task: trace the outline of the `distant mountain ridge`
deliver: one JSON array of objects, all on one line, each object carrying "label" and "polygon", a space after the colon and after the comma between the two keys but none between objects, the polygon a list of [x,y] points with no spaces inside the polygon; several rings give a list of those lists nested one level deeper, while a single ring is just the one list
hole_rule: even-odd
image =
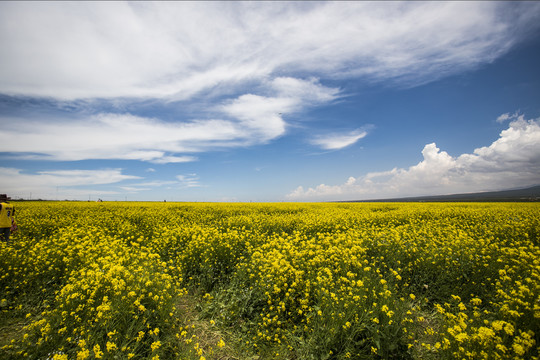
[{"label": "distant mountain ridge", "polygon": [[369,200],[359,200],[341,201],[344,202],[521,202],[540,201],[540,185],[519,189],[484,192],[455,194],[447,195],[419,196],[411,197],[393,198]]}]

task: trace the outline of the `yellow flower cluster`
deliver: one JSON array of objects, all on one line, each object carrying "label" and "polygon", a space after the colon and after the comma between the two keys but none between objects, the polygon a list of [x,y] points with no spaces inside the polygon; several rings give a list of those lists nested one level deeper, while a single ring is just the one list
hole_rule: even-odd
[{"label": "yellow flower cluster", "polygon": [[0,357],[56,358],[60,359],[125,358],[131,359],[208,358],[235,345],[221,339],[204,346],[183,313],[188,288],[199,300],[197,311],[214,327],[239,332],[247,351],[265,358],[395,358],[407,353],[413,358],[516,359],[537,357],[540,329],[540,207],[537,203],[353,204],[243,204],[22,202],[18,207],[19,230],[12,245],[0,244],[0,312],[28,320],[21,339],[1,348]]}]

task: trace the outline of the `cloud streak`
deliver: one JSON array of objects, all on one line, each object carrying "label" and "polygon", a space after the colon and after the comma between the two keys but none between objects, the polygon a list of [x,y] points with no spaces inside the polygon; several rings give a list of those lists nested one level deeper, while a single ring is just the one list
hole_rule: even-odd
[{"label": "cloud streak", "polygon": [[157,164],[190,162],[198,160],[196,156],[186,154],[232,147],[265,143],[286,133],[286,123],[282,116],[337,99],[340,89],[323,86],[315,79],[304,80],[293,78],[280,77],[273,80],[266,95],[245,94],[213,107],[214,119],[183,121],[166,121],[126,114],[103,113],[90,116],[81,116],[70,119],[43,119],[39,114],[22,118],[11,118],[1,115],[0,136],[5,140],[0,145],[0,152],[10,153],[19,159],[73,161],[92,159],[114,159],[146,161]]},{"label": "cloud streak", "polygon": [[177,175],[176,177],[182,187],[192,188],[193,187],[200,187],[202,186],[199,181],[199,177],[195,174],[187,174],[185,175]]},{"label": "cloud streak", "polygon": [[0,182],[4,191],[13,195],[15,198],[19,197],[28,198],[33,193],[33,198],[54,199],[58,197],[62,199],[80,199],[90,195],[95,195],[116,194],[116,192],[108,190],[95,190],[95,186],[113,184],[128,180],[140,179],[140,177],[123,174],[121,169],[81,170],[69,170],[41,171],[35,174],[25,173],[21,169],[0,167]]},{"label": "cloud streak", "polygon": [[0,147],[0,151],[9,152],[18,158],[43,160],[72,161],[91,159],[118,159],[147,161],[157,163],[194,161],[197,157],[189,156],[175,156],[171,153],[192,152],[201,151],[205,142],[228,140],[236,138],[238,130],[229,122],[219,120],[197,121],[189,123],[169,123],[153,119],[139,117],[128,114],[101,114],[87,118],[81,118],[68,121],[42,121],[22,119],[4,122],[0,129],[0,134],[7,140]]},{"label": "cloud streak", "polygon": [[320,147],[326,150],[338,150],[350,146],[354,144],[359,140],[363,138],[368,134],[366,130],[361,129],[357,129],[346,133],[332,133],[318,136],[312,139],[311,142],[312,144]]},{"label": "cloud streak", "polygon": [[466,192],[497,190],[535,185],[539,184],[540,174],[540,119],[526,120],[521,116],[509,124],[509,127],[501,132],[499,138],[490,145],[475,149],[472,154],[463,154],[457,157],[453,157],[438,148],[435,143],[427,144],[422,151],[423,160],[417,164],[406,169],[395,168],[387,171],[370,173],[357,177],[350,177],[344,184],[338,185],[321,184],[312,188],[299,187],[286,196],[291,200],[348,200],[384,198],[406,196],[446,194]]},{"label": "cloud streak", "polygon": [[416,84],[429,81],[492,61],[505,53],[531,29],[538,28],[537,17],[540,12],[540,5],[532,3],[479,2],[409,3],[344,2],[288,3],[152,3],[127,2],[107,3],[26,3],[9,2],[0,4],[0,42],[4,45],[0,61],[0,92],[5,94],[46,97],[68,100],[87,98],[141,97],[184,100],[214,88],[230,91],[247,82],[262,84],[268,79],[300,73],[320,78],[365,77],[375,81],[391,79],[404,84]]}]

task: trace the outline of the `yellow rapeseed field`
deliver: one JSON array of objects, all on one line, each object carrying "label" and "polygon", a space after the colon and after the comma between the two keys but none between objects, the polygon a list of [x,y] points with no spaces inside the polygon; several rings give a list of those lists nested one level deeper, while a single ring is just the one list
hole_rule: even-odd
[{"label": "yellow rapeseed field", "polygon": [[0,323],[1,359],[349,359],[539,359],[540,323],[540,207],[539,203],[391,203],[267,204],[91,202],[16,202],[19,228],[11,244],[0,243]]}]

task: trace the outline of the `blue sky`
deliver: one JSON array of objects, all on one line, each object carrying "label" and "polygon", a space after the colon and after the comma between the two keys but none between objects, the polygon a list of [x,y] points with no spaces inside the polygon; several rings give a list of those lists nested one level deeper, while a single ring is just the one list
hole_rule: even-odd
[{"label": "blue sky", "polygon": [[14,198],[186,201],[310,201],[351,200],[498,190],[540,184],[540,2],[466,2],[0,2],[0,190]]}]

